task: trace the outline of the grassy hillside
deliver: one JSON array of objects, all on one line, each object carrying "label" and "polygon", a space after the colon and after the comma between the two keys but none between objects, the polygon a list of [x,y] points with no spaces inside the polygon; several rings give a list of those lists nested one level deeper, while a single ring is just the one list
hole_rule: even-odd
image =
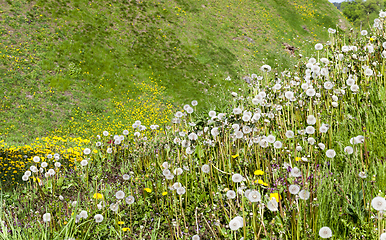
[{"label": "grassy hillside", "polygon": [[[289,52],[283,49],[283,42],[295,47],[302,46],[306,52],[310,42],[323,41],[328,38],[327,27],[337,28],[335,23],[348,24],[333,5],[324,0],[215,1],[207,0],[108,1],[58,0],[52,1],[9,0],[1,1],[0,85],[1,89],[0,118],[0,137],[9,142],[27,142],[34,138],[54,132],[86,137],[104,130],[121,131],[138,119],[149,125],[155,123],[162,124],[168,121],[173,105],[179,105],[197,99],[202,107],[219,100],[226,89],[238,87],[241,78],[251,72],[258,73],[261,65],[268,64],[280,70],[289,67],[294,58]],[[152,109],[153,115],[149,116],[143,108]],[[229,75],[232,81],[224,81]]]}]

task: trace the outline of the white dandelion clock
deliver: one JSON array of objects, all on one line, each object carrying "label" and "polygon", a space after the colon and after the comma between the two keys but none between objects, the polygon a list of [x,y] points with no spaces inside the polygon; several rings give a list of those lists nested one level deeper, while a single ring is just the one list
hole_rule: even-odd
[{"label": "white dandelion clock", "polygon": [[123,174],[122,178],[124,179],[122,180],[129,180],[130,179],[130,175],[126,174]]},{"label": "white dandelion clock", "polygon": [[208,164],[204,164],[201,168],[202,172],[207,173],[209,173],[210,169],[210,166]]},{"label": "white dandelion clock", "polygon": [[48,166],[47,162],[42,162],[41,165],[42,168],[46,168]]},{"label": "white dandelion clock", "polygon": [[256,202],[261,201],[261,195],[258,191],[254,190],[253,190],[251,191],[250,191],[247,197],[251,202]]},{"label": "white dandelion clock", "polygon": [[278,211],[278,204],[275,197],[274,197],[269,201],[268,201],[267,205],[266,205],[269,210],[272,211]]},{"label": "white dandelion clock", "polygon": [[307,134],[314,134],[315,132],[315,128],[312,126],[307,126],[305,130]]},{"label": "white dandelion clock", "polygon": [[369,68],[365,70],[365,75],[368,77],[373,75],[373,70],[372,70]]},{"label": "white dandelion clock", "polygon": [[50,213],[47,213],[43,214],[43,221],[46,222],[50,222],[51,220],[51,214]]},{"label": "white dandelion clock", "polygon": [[348,146],[344,148],[344,152],[346,152],[348,154],[352,154],[354,150],[353,149],[351,146]]},{"label": "white dandelion clock", "polygon": [[61,167],[61,163],[59,162],[55,162],[54,166],[57,168],[60,168]]},{"label": "white dandelion clock", "polygon": [[89,148],[85,148],[83,151],[84,154],[87,155],[91,153],[91,150]]},{"label": "white dandelion clock", "polygon": [[239,108],[234,108],[233,111],[234,114],[237,115],[241,114],[242,112],[243,111]]},{"label": "white dandelion clock", "polygon": [[319,232],[319,236],[322,238],[328,238],[332,237],[332,232],[330,228],[328,227],[322,227]]},{"label": "white dandelion clock", "polygon": [[183,169],[181,168],[177,168],[175,169],[174,169],[173,173],[178,176],[179,174],[180,176],[183,172]]},{"label": "white dandelion clock", "polygon": [[386,233],[382,233],[380,237],[380,240],[386,240]]},{"label": "white dandelion clock", "polygon": [[117,212],[118,211],[118,207],[119,207],[118,203],[112,203],[110,206],[110,210],[114,211],[112,212]]},{"label": "white dandelion clock", "polygon": [[81,166],[86,166],[88,163],[89,162],[85,159],[80,162]]},{"label": "white dandelion clock", "polygon": [[125,198],[125,202],[130,205],[131,203],[132,205],[135,201],[135,200],[133,196],[129,196]]},{"label": "white dandelion clock", "polygon": [[242,227],[242,225],[241,225],[239,220],[235,219],[232,219],[229,223],[229,228],[234,231],[235,231]]},{"label": "white dandelion clock", "polygon": [[236,195],[235,191],[231,190],[228,190],[226,194],[227,198],[229,199],[233,199],[237,196]]},{"label": "white dandelion clock", "polygon": [[294,195],[298,194],[300,190],[300,187],[297,185],[290,185],[289,188],[289,192]]},{"label": "white dandelion clock", "polygon": [[184,187],[181,187],[177,188],[177,194],[180,195],[186,194],[185,193],[186,191]]},{"label": "white dandelion clock", "polygon": [[306,93],[307,96],[311,97],[315,96],[316,92],[313,88],[311,88],[307,90]]},{"label": "white dandelion clock", "polygon": [[268,141],[266,142],[273,143],[274,143],[276,139],[276,137],[272,135],[268,135],[266,139]]},{"label": "white dandelion clock", "polygon": [[94,217],[96,223],[99,223],[103,221],[103,216],[100,214],[96,214]]},{"label": "white dandelion clock", "polygon": [[326,156],[329,158],[334,158],[336,154],[335,150],[334,149],[330,149],[326,151]]},{"label": "white dandelion clock", "polygon": [[237,139],[241,139],[244,135],[242,131],[237,131],[236,130],[235,135]]},{"label": "white dandelion clock", "polygon": [[50,176],[54,176],[55,175],[55,171],[53,169],[49,169],[47,172]]},{"label": "white dandelion clock", "polygon": [[79,215],[81,215],[79,216],[85,219],[87,219],[88,215],[87,211],[83,210],[82,210]]},{"label": "white dandelion clock", "polygon": [[260,70],[262,71],[269,72],[271,71],[271,67],[268,65],[265,65],[261,66]]},{"label": "white dandelion clock", "polygon": [[307,121],[306,119],[307,124],[312,125],[314,125],[316,123],[316,119],[314,115],[311,115],[307,116]]},{"label": "white dandelion clock", "polygon": [[366,36],[368,34],[367,30],[363,30],[360,32],[362,36]]},{"label": "white dandelion clock", "polygon": [[29,180],[29,176],[23,175],[22,178],[23,181],[28,181]]},{"label": "white dandelion clock", "polygon": [[299,168],[295,167],[291,169],[291,176],[294,177],[300,177],[301,175],[301,170]]},{"label": "white dandelion clock", "polygon": [[293,138],[294,136],[294,132],[290,130],[288,130],[285,135],[287,138]]},{"label": "white dandelion clock", "polygon": [[374,209],[378,211],[382,211],[386,210],[386,200],[382,197],[376,196],[378,197],[376,197],[371,201],[371,205]]},{"label": "white dandelion clock", "polygon": [[310,196],[310,192],[306,190],[301,190],[298,195],[300,199],[307,200],[308,200]]},{"label": "white dandelion clock", "polygon": [[239,174],[235,173],[237,174],[233,174],[232,177],[232,181],[236,183],[241,182],[243,181],[243,177]]},{"label": "white dandelion clock", "polygon": [[209,111],[209,117],[213,118],[214,117],[216,116],[216,112],[214,111]]},{"label": "white dandelion clock", "polygon": [[120,190],[121,191],[116,192],[115,196],[116,196],[117,199],[123,199],[125,197],[125,193],[124,192]]},{"label": "white dandelion clock", "polygon": [[194,235],[193,237],[192,235],[192,240],[200,240],[200,236],[198,235]]},{"label": "white dandelion clock", "polygon": [[191,102],[192,107],[193,106],[197,106],[198,105],[198,101],[194,100]]},{"label": "white dandelion clock", "polygon": [[279,149],[282,147],[282,142],[278,141],[277,141],[273,144],[274,146],[274,148]]},{"label": "white dandelion clock", "polygon": [[317,43],[315,46],[315,50],[317,50],[318,51],[323,49],[323,45],[321,43]]},{"label": "white dandelion clock", "polygon": [[33,161],[37,163],[40,162],[40,157],[39,156],[35,156],[34,158],[33,156]]},{"label": "white dandelion clock", "polygon": [[31,176],[31,171],[28,170],[23,174],[28,177]]}]

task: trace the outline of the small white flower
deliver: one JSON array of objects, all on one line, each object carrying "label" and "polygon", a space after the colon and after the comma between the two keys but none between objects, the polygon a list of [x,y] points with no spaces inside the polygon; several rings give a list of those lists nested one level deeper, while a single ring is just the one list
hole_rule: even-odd
[{"label": "small white flower", "polygon": [[363,179],[367,177],[366,173],[364,172],[360,172],[358,175],[359,177]]}]

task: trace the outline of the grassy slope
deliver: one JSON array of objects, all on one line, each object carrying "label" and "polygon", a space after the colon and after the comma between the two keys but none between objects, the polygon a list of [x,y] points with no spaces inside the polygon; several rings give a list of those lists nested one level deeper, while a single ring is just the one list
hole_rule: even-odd
[{"label": "grassy slope", "polygon": [[[13,1],[1,1],[2,10],[0,55],[1,95],[0,136],[8,141],[25,142],[35,137],[44,135],[57,129],[73,131],[74,121],[78,120],[79,128],[90,127],[89,120],[95,119],[92,125],[104,123],[101,119],[122,117],[117,113],[117,101],[127,109],[139,108],[143,104],[139,98],[148,95],[144,102],[155,101],[160,110],[171,108],[167,103],[182,104],[194,99],[204,102],[201,106],[208,106],[209,100],[216,101],[216,96],[225,89],[235,87],[242,76],[255,72],[265,63],[280,69],[289,67],[292,62],[291,55],[283,50],[282,43],[287,43],[296,47],[313,46],[309,43],[327,39],[327,29],[343,18],[333,5],[324,0],[280,0],[258,1],[189,0],[115,1],[52,0],[46,1],[17,0]],[[133,114],[118,125],[127,126],[137,119],[144,119],[146,115],[136,110],[138,116]],[[155,90],[149,92],[145,86],[154,86]],[[231,82],[223,81],[228,75],[232,78]],[[162,113],[165,120],[170,111]],[[156,117],[147,122],[159,121]],[[152,97],[156,91],[157,97]]]}]

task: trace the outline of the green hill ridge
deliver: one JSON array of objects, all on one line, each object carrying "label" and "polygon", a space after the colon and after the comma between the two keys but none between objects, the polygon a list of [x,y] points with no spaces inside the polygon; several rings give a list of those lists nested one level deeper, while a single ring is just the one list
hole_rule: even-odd
[{"label": "green hill ridge", "polygon": [[[198,99],[201,108],[209,107],[211,101],[220,101],[222,94],[237,86],[243,77],[252,73],[258,73],[261,66],[267,64],[279,70],[289,68],[301,51],[296,50],[294,54],[284,48],[284,44],[307,51],[316,42],[328,40],[328,28],[346,28],[349,24],[337,9],[326,0],[294,0],[244,1],[200,0],[114,1],[52,0],[46,1],[18,0],[12,1],[8,0],[1,3],[0,86],[2,95],[0,106],[0,139],[15,143],[25,143],[37,137],[48,135],[53,132],[85,137],[101,132],[104,124],[110,131],[127,129],[136,119],[151,124],[168,122],[172,107]],[[151,117],[144,112],[152,110]]]}]

